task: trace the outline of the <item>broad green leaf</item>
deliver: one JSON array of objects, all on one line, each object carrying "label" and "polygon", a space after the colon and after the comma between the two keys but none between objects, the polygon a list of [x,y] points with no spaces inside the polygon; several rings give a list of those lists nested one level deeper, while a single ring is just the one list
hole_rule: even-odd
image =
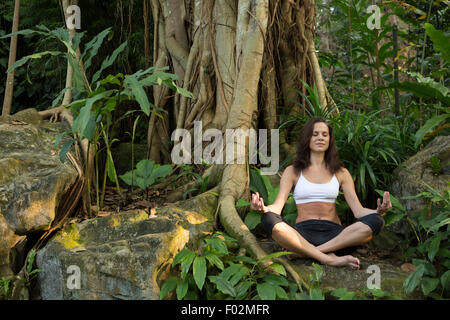
[{"label": "broad green leaf", "polygon": [[285,277],[273,274],[267,274],[263,279],[264,281],[272,285],[286,286],[290,285],[289,284]]},{"label": "broad green leaf", "polygon": [[440,244],[442,236],[442,234],[443,233],[439,232],[438,233],[434,235],[430,244],[428,253],[428,257],[430,260],[430,262],[433,262],[435,256],[439,249]]},{"label": "broad green leaf", "polygon": [[62,52],[56,51],[46,51],[38,53],[37,53],[26,56],[18,60],[10,67],[8,69],[6,72],[8,73],[17,68],[23,65],[32,59],[39,59],[46,55],[50,55],[54,56],[62,54]]},{"label": "broad green leaf", "polygon": [[355,293],[351,291],[349,291],[345,288],[339,288],[332,291],[331,294],[332,295],[340,299],[341,300],[352,300],[353,296],[354,298]]},{"label": "broad green leaf", "polygon": [[217,255],[213,253],[207,253],[205,256],[206,259],[217,267],[221,270],[223,271],[224,269],[224,265],[223,263]]},{"label": "broad green leaf", "polygon": [[423,275],[425,271],[425,267],[422,263],[420,265],[416,267],[415,271],[408,276],[403,284],[403,288],[404,288],[406,294],[410,294],[419,284],[422,279]]},{"label": "broad green leaf", "polygon": [[177,286],[176,290],[177,300],[181,300],[185,297],[188,290],[188,281],[180,279],[178,279]]},{"label": "broad green leaf", "polygon": [[282,265],[278,263],[274,263],[269,266],[269,268],[270,268],[282,275],[286,276],[286,271],[283,265]]},{"label": "broad green leaf", "polygon": [[421,284],[422,291],[426,297],[428,295],[436,289],[439,283],[439,278],[423,277]]},{"label": "broad green leaf", "polygon": [[[436,277],[437,273],[437,271],[433,264],[430,261],[422,259],[417,259],[413,258],[412,261],[413,265],[417,267],[416,268],[421,265],[425,266],[424,267],[424,275],[434,277]],[[423,246],[425,252],[427,250],[426,246]]]},{"label": "broad green leaf", "polygon": [[176,254],[172,263],[172,267],[175,266],[180,263],[188,256],[194,253],[191,250],[184,248]]},{"label": "broad green leaf", "polygon": [[111,182],[115,183],[116,181],[117,174],[115,168],[114,161],[111,153],[108,149],[107,154],[107,170],[108,178],[109,178]]},{"label": "broad green leaf", "polygon": [[434,28],[434,26],[428,23],[425,23],[424,27],[426,31],[426,33],[430,38],[432,41],[434,45],[434,49],[439,52],[441,52],[444,59],[448,62],[450,62],[450,38],[446,36],[446,34],[442,31]]},{"label": "broad green leaf", "polygon": [[246,267],[242,265],[240,265],[240,268],[238,272],[233,275],[229,281],[234,286],[244,277],[248,274],[250,270]]},{"label": "broad green leaf", "polygon": [[443,95],[440,91],[426,83],[410,82],[405,81],[403,82],[394,81],[387,86],[380,86],[374,90],[379,90],[391,88],[396,88],[405,91],[410,92],[416,96],[420,98],[427,98],[436,99],[441,102],[445,105],[450,105],[450,97]]},{"label": "broad green leaf", "polygon": [[81,133],[81,139],[86,138],[88,141],[93,142],[97,126],[96,125],[95,119],[93,115],[91,115],[86,125]]},{"label": "broad green leaf", "polygon": [[319,264],[315,263],[312,264],[312,265],[314,269],[314,273],[312,274],[311,275],[311,281],[320,282],[321,279],[323,275],[323,269]]},{"label": "broad green leaf", "polygon": [[55,143],[53,148],[56,149],[58,148],[62,138],[66,135],[67,135],[72,131],[68,130],[64,132],[59,135],[58,136],[56,139]]},{"label": "broad green leaf", "polygon": [[280,298],[281,299],[288,300],[289,298],[286,293],[286,292],[283,288],[279,286],[275,286],[276,296]]},{"label": "broad green leaf", "polygon": [[342,296],[341,296],[339,300],[353,300],[354,296],[355,296],[355,292],[351,292],[351,291],[346,293]]},{"label": "broad green leaf", "polygon": [[38,31],[30,29],[26,29],[24,30],[20,30],[16,32],[10,33],[0,37],[0,39],[3,39],[11,37],[18,35],[28,35],[35,34],[35,33],[43,35],[47,35],[47,32]]},{"label": "broad green leaf", "polygon": [[245,217],[244,222],[247,227],[251,230],[253,230],[261,221],[262,214],[256,211],[252,210],[248,212],[248,213]]},{"label": "broad green leaf", "polygon": [[219,274],[223,279],[228,280],[241,269],[242,265],[240,264],[239,264],[230,263],[230,266],[228,267],[223,271]]},{"label": "broad green leaf", "polygon": [[160,294],[160,298],[161,300],[166,297],[169,292],[175,289],[179,280],[178,278],[174,277],[170,277],[170,278],[166,280],[163,284],[161,288]]},{"label": "broad green leaf", "polygon": [[182,268],[181,277],[184,280],[189,271],[191,265],[193,261],[196,256],[194,252],[192,252],[186,256],[181,263],[181,270]]},{"label": "broad green leaf", "polygon": [[[121,84],[120,80],[115,76],[110,74],[107,77],[100,81],[100,84],[104,85],[105,84],[114,84],[120,86]],[[114,101],[116,101],[115,99]]]},{"label": "broad green leaf", "polygon": [[105,37],[110,33],[112,27],[108,27],[108,28],[98,34],[90,41],[85,45],[85,49],[81,57],[81,60],[85,62],[84,63],[85,70],[87,70],[91,65],[92,58],[96,56],[100,47],[101,46],[103,42]]},{"label": "broad green leaf", "polygon": [[113,64],[119,54],[126,48],[127,42],[126,40],[125,42],[120,45],[117,49],[115,49],[111,56],[108,56],[103,62],[100,69],[95,73],[93,77],[91,82],[92,84],[96,82],[99,78],[102,72],[107,68]]},{"label": "broad green leaf", "polygon": [[450,118],[450,113],[446,113],[441,115],[435,116],[427,120],[425,124],[416,132],[415,137],[415,143],[414,147],[417,148],[417,147],[422,141],[426,133],[430,132],[433,129],[445,120],[449,118]]},{"label": "broad green leaf", "polygon": [[136,168],[137,173],[142,177],[150,177],[152,174],[153,168],[155,164],[153,160],[145,159],[143,159],[137,163]]},{"label": "broad green leaf", "polygon": [[73,140],[66,142],[62,147],[59,154],[60,159],[62,163],[64,163],[66,158],[66,155],[70,150],[73,144],[76,140],[74,138]]},{"label": "broad green leaf", "polygon": [[[131,186],[132,184],[132,171],[130,171],[124,174],[119,176],[125,183]],[[134,179],[136,178],[136,174],[134,172]],[[134,180],[133,182],[134,186],[136,184]]]},{"label": "broad green leaf", "polygon": [[172,172],[172,166],[168,164],[166,165],[158,166],[153,170],[151,175],[155,180],[162,177],[166,177],[168,175]]},{"label": "broad green leaf", "polygon": [[177,86],[176,85],[176,89],[177,93],[178,93],[188,98],[192,98],[194,97],[192,93],[185,89],[181,87]]},{"label": "broad green leaf", "polygon": [[383,218],[385,222],[385,226],[389,226],[391,224],[400,220],[406,216],[406,213],[401,213],[390,211],[388,211],[383,217]]},{"label": "broad green leaf", "polygon": [[243,262],[251,264],[256,264],[257,262],[253,259],[249,257],[245,256],[237,256],[233,258],[233,261],[238,262],[242,261]]},{"label": "broad green leaf", "polygon": [[131,75],[125,77],[125,82],[123,83],[127,84],[136,100],[139,104],[143,112],[148,116],[150,115],[150,103],[148,99],[147,95],[143,87],[135,77]]},{"label": "broad green leaf", "polygon": [[440,281],[442,286],[445,290],[450,290],[450,270],[448,270],[440,277]]},{"label": "broad green leaf", "polygon": [[210,247],[215,249],[221,254],[228,254],[228,250],[226,245],[223,241],[218,238],[212,238],[210,239],[205,239],[205,241]]},{"label": "broad green leaf", "polygon": [[323,294],[322,289],[316,288],[311,288],[309,294],[310,292],[310,299],[313,300],[323,300],[325,299]]},{"label": "broad green leaf", "polygon": [[206,266],[206,262],[205,257],[201,256],[197,256],[194,260],[193,267],[193,274],[195,282],[200,290],[202,289],[206,276],[206,270],[207,272]]},{"label": "broad green leaf", "polygon": [[250,205],[250,202],[246,201],[242,199],[239,199],[236,203],[236,207],[245,207]]},{"label": "broad green leaf", "polygon": [[244,297],[248,290],[253,284],[253,282],[251,281],[245,281],[238,284],[235,289],[237,293],[236,297],[241,300]]},{"label": "broad green leaf", "polygon": [[232,297],[236,297],[237,295],[236,289],[233,286],[229,281],[220,276],[209,276],[210,281],[216,285],[217,289],[223,293],[231,296]]},{"label": "broad green leaf", "polygon": [[262,284],[257,284],[257,292],[259,296],[262,300],[275,300],[276,296],[276,292],[273,287],[273,286],[267,283],[260,283]]},{"label": "broad green leaf", "polygon": [[255,169],[250,169],[250,186],[251,190],[255,192],[255,193],[258,192],[260,196],[264,199],[265,205],[269,204],[265,202],[269,201],[268,200],[268,193],[266,189],[265,185],[260,173]]},{"label": "broad green leaf", "polygon": [[225,239],[226,242],[236,242],[238,241],[234,238],[223,232],[217,231],[216,231],[213,236],[213,238],[218,238],[222,240]]}]

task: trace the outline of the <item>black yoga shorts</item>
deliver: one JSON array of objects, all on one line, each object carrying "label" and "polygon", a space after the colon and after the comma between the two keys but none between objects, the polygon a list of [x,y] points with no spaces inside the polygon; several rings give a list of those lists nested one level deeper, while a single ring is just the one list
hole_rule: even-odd
[{"label": "black yoga shorts", "polygon": [[[343,226],[328,220],[310,219],[297,223],[293,228],[309,242],[315,246],[321,245],[337,236],[344,228]],[[369,226],[371,229],[374,235],[376,235],[380,232],[384,225],[384,219],[377,213],[371,213],[357,220]],[[268,235],[271,236],[274,225],[280,222],[284,222],[289,224],[282,216],[273,212],[266,212],[261,219],[261,224]]]}]

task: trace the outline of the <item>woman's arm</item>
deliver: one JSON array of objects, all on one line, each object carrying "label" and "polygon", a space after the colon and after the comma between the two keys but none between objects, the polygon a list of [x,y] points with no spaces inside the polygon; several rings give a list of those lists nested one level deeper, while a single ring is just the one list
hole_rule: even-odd
[{"label": "woman's arm", "polygon": [[280,186],[278,194],[273,204],[266,206],[264,204],[263,198],[257,193],[252,195],[251,209],[258,211],[264,212],[265,213],[269,211],[279,214],[281,214],[283,208],[293,184],[295,175],[295,172],[292,166],[288,166],[284,171],[281,178],[280,182]]},{"label": "woman's arm", "polygon": [[392,207],[390,200],[389,193],[385,192],[383,197],[383,201],[381,204],[379,199],[376,200],[378,205],[377,209],[364,208],[361,204],[358,198],[356,193],[353,179],[349,171],[344,167],[342,177],[341,187],[343,191],[345,199],[353,213],[356,219],[358,219],[368,214],[376,212],[382,215],[390,208]]}]

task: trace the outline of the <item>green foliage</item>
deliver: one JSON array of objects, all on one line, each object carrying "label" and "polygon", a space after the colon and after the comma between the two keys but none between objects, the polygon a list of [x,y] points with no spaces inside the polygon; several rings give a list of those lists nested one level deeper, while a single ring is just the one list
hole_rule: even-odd
[{"label": "green foliage", "polygon": [[36,249],[32,249],[28,254],[24,270],[13,278],[0,278],[0,300],[6,300],[10,299],[13,293],[13,289],[14,281],[17,280],[24,284],[25,286],[30,287],[32,280],[36,278],[38,274],[42,270],[38,269],[34,269],[34,262],[36,253]]},{"label": "green foliage", "polygon": [[432,171],[435,176],[437,176],[442,173],[443,169],[442,165],[441,167],[441,163],[440,159],[434,156],[432,156],[430,162],[430,166],[431,164]]},{"label": "green foliage", "polygon": [[126,184],[139,187],[142,190],[146,190],[147,188],[168,175],[172,172],[172,165],[169,164],[165,165],[156,164],[153,160],[148,159],[144,159],[136,164],[136,169],[128,172],[120,176],[120,177]]},{"label": "green foliage", "polygon": [[[70,88],[78,98],[66,107],[71,109],[74,116],[71,132],[66,132],[58,138],[55,144],[55,149],[59,146],[62,136],[71,133],[73,137],[61,147],[60,156],[61,161],[64,162],[67,153],[75,142],[85,139],[89,140],[89,148],[93,147],[96,160],[96,181],[97,207],[102,208],[106,185],[106,176],[115,184],[120,194],[120,188],[111,151],[112,144],[119,140],[112,138],[113,126],[134,111],[128,112],[117,120],[113,120],[114,113],[122,101],[136,101],[145,115],[149,116],[151,111],[161,118],[164,117],[156,111],[167,112],[150,103],[144,88],[155,85],[165,85],[183,95],[192,97],[192,94],[175,85],[176,76],[163,71],[169,68],[158,69],[153,67],[144,70],[140,70],[130,75],[124,75],[120,73],[116,75],[109,75],[103,79],[99,80],[103,72],[113,64],[117,58],[125,49],[127,45],[126,41],[116,48],[110,56],[103,60],[100,67],[93,75],[89,82],[87,73],[104,40],[111,32],[111,28],[105,29],[86,44],[79,58],[76,53],[84,33],[76,33],[70,45],[68,29],[58,28],[50,31],[46,26],[38,25],[35,30],[29,29],[10,34],[4,37],[9,37],[16,34],[27,35],[36,34],[50,41],[56,41],[63,44],[67,51],[55,51],[38,53],[24,57],[15,63],[10,69],[14,69],[26,63],[31,59],[39,59],[48,54],[65,56],[70,64],[74,72],[73,79],[74,87]],[[99,172],[98,155],[101,150],[98,146],[101,138],[106,148],[106,161],[103,185],[102,195],[99,194]],[[138,176],[138,186],[143,188],[150,183],[146,176]],[[53,102],[53,106],[57,105],[68,88],[64,88]],[[86,173],[89,172],[89,161],[86,161]],[[90,191],[90,179],[87,179],[87,187]],[[139,180],[144,177],[144,181]]]},{"label": "green foliage", "polygon": [[257,261],[249,256],[236,255],[237,248],[235,239],[222,232],[216,232],[210,236],[204,238],[200,249],[195,251],[185,248],[178,252],[172,263],[178,275],[169,277],[162,285],[160,295],[161,299],[167,298],[170,292],[174,292],[174,297],[179,300],[199,300],[203,299],[212,300],[311,300],[339,299],[345,300],[386,299],[400,299],[381,289],[370,289],[366,288],[362,290],[350,291],[344,288],[330,290],[322,287],[323,267],[313,262],[313,271],[310,275],[307,291],[305,291],[287,278],[286,271],[282,265],[276,262],[269,266],[275,273],[269,272],[268,267],[264,267],[263,262],[292,253],[290,252],[275,252]]},{"label": "green foliage", "polygon": [[[206,299],[237,300],[258,299],[269,300],[294,298],[296,285],[290,282],[285,278],[286,272],[283,266],[278,263],[274,263],[269,267],[265,267],[263,262],[288,254],[290,252],[279,252],[271,254],[259,260],[246,256],[238,256],[234,253],[236,240],[222,232],[216,232],[212,235],[203,239],[203,244],[200,250],[194,251],[186,248],[180,251],[173,260],[172,267],[177,267],[180,273],[179,277],[172,276],[165,281],[161,288],[160,299],[165,298],[170,292],[175,290],[177,300],[188,299]],[[274,270],[278,273],[268,272],[268,268]]]},{"label": "green foliage", "polygon": [[0,300],[8,300],[10,296],[11,292],[11,279],[0,279]]},{"label": "green foliage", "polygon": [[403,285],[406,294],[410,293],[418,287],[422,290],[423,294],[434,299],[448,298],[450,295],[450,244],[449,240],[450,232],[450,190],[439,191],[434,189],[425,183],[428,190],[412,197],[406,197],[403,199],[425,199],[429,204],[423,209],[411,215],[411,225],[416,236],[417,244],[410,247],[406,253],[407,257],[412,256],[412,262],[416,267],[415,271],[408,276]]},{"label": "green foliage", "polygon": [[424,27],[428,36],[432,41],[434,46],[434,50],[441,53],[446,62],[449,63],[450,61],[450,37],[446,36],[444,32],[440,30],[435,29],[433,25],[429,23],[424,23]]},{"label": "green foliage", "polygon": [[[334,118],[329,119],[333,126],[335,134],[337,148],[339,151],[339,155],[345,166],[350,172],[355,179],[355,187],[362,200],[366,199],[368,193],[376,189],[388,189],[392,179],[391,172],[403,161],[404,161],[412,150],[405,150],[405,146],[401,146],[405,143],[412,145],[407,134],[400,135],[404,129],[400,129],[403,125],[394,118],[379,118],[380,111],[361,111],[345,110]],[[400,152],[403,148],[404,153]]]}]

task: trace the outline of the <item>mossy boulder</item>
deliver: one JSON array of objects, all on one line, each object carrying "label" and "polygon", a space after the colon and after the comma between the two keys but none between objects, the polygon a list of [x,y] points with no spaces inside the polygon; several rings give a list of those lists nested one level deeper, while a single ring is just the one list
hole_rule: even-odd
[{"label": "mossy boulder", "polygon": [[[387,293],[389,297],[393,298],[408,299],[423,299],[423,295],[417,290],[407,296],[403,290],[403,284],[410,273],[404,271],[395,263],[389,259],[375,258],[356,252],[351,254],[360,260],[360,270],[355,270],[344,267],[334,267],[321,264],[311,259],[303,258],[296,258],[291,261],[294,269],[302,276],[304,280],[312,284],[311,277],[314,273],[314,262],[321,265],[323,272],[319,286],[329,292],[341,288],[358,293],[365,291],[367,286],[375,283],[372,277],[374,273],[379,271],[380,289]],[[281,251],[282,249],[277,243],[272,240],[263,239],[261,242],[262,247],[269,253]]]},{"label": "mossy boulder", "polygon": [[[56,234],[37,254],[37,267],[42,270],[37,278],[41,299],[129,299],[133,300],[150,299],[155,300],[159,299],[159,289],[163,281],[169,276],[171,264],[175,255],[186,246],[195,248],[200,238],[206,233],[212,232],[214,228],[214,214],[217,204],[217,194],[208,192],[191,199],[160,208],[156,208],[156,215],[150,215],[143,210],[129,211],[88,220],[67,226]],[[79,270],[79,285],[69,285],[76,275],[73,272]]]},{"label": "mossy boulder", "polygon": [[74,183],[78,174],[68,161],[61,163],[58,153],[53,150],[55,139],[69,127],[63,123],[50,123],[43,121],[35,109],[27,109],[12,116],[0,117],[0,277],[5,277],[17,272],[22,266],[14,266],[14,248],[25,239],[28,234],[47,230],[55,218],[57,207],[64,195]]},{"label": "mossy boulder", "polygon": [[[408,213],[420,210],[425,207],[425,203],[423,199],[400,199],[403,197],[410,196],[414,196],[420,193],[428,190],[424,182],[436,190],[448,190],[448,186],[447,181],[450,180],[450,136],[438,136],[431,141],[427,146],[401,164],[398,168],[394,170],[394,181],[392,187],[392,192],[394,196],[398,198]],[[431,163],[432,157],[436,157],[439,161],[442,168],[441,172],[434,174]]]}]

